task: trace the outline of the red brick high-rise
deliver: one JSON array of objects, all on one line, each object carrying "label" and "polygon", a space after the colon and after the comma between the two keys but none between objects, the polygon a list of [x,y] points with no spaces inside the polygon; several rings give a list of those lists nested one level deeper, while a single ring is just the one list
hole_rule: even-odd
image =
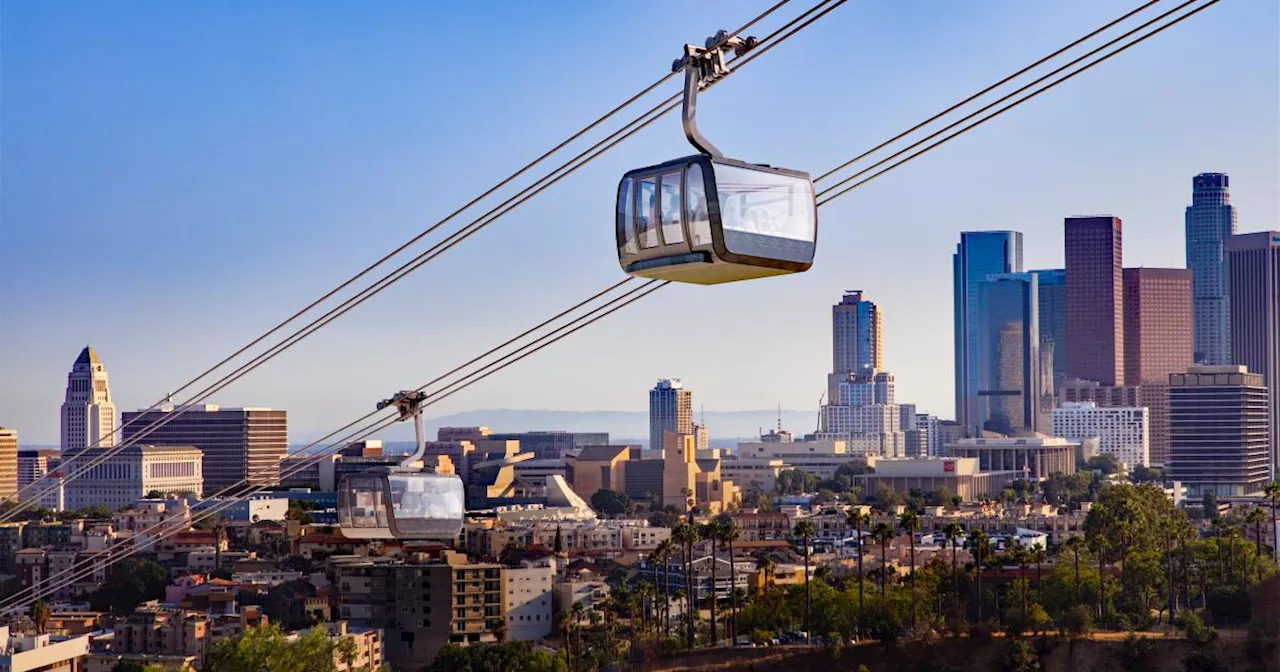
[{"label": "red brick high-rise", "polygon": [[1125,355],[1122,270],[1121,219],[1113,216],[1067,217],[1064,224],[1066,281],[1066,327],[1067,353],[1066,378],[1096,381],[1106,386],[1125,385]]},{"label": "red brick high-rise", "polygon": [[1129,385],[1148,384],[1167,384],[1169,375],[1183,372],[1193,364],[1192,319],[1192,274],[1190,270],[1170,268],[1124,268],[1123,273],[1123,294],[1125,383]]}]

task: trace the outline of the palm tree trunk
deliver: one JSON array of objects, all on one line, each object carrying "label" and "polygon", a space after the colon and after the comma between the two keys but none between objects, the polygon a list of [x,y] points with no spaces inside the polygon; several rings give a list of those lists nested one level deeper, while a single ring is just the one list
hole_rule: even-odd
[{"label": "palm tree trunk", "polygon": [[716,540],[713,535],[710,543],[711,549],[711,582],[710,605],[710,624],[711,644],[714,646],[717,635],[717,627],[716,610],[718,599],[717,571]]},{"label": "palm tree trunk", "polygon": [[1262,573],[1262,566],[1261,559],[1263,556],[1262,551],[1261,522],[1255,522],[1256,556],[1256,561],[1258,581],[1261,582],[1263,578]]},{"label": "palm tree trunk", "polygon": [[858,558],[857,556],[858,574],[858,595],[859,599],[858,614],[857,633],[861,637],[864,625],[864,589],[863,554],[864,550],[860,524],[856,526],[858,539],[857,546]]},{"label": "palm tree trunk", "polygon": [[1099,623],[1103,623],[1106,618],[1106,610],[1105,612],[1106,600],[1105,565],[1103,549],[1100,547],[1098,551],[1099,579],[1100,583],[1099,604]]},{"label": "palm tree trunk", "polygon": [[1073,549],[1074,561],[1074,583],[1075,601],[1076,605],[1082,604],[1081,584],[1080,575],[1080,566],[1079,562],[1080,558],[1079,547],[1074,545]]},{"label": "palm tree trunk", "polygon": [[809,539],[804,537],[805,549],[805,621],[806,643],[810,642],[812,636],[810,614],[811,610],[810,587],[809,571],[810,563],[810,552]]},{"label": "palm tree trunk", "polygon": [[880,582],[881,584],[881,592],[882,600],[886,599],[887,593],[887,541],[881,539],[882,555],[882,561]]},{"label": "palm tree trunk", "polygon": [[686,642],[686,646],[690,649],[694,648],[693,613],[692,605],[696,605],[696,589],[691,581],[690,577],[692,562],[692,544],[686,544],[684,551],[685,555],[684,574],[686,589],[685,612]]},{"label": "palm tree trunk", "polygon": [[729,634],[731,645],[736,645],[736,628],[737,608],[736,585],[736,568],[734,564],[733,546],[732,539],[728,539],[728,546],[731,580],[730,592],[731,598],[731,616],[729,626]]},{"label": "palm tree trunk", "polygon": [[917,602],[918,598],[916,590],[915,556],[914,539],[914,533],[908,528],[909,545],[910,549],[910,567],[911,575],[910,579],[911,601],[911,623],[912,633],[915,634],[917,627]]},{"label": "palm tree trunk", "polygon": [[663,574],[664,590],[665,597],[663,606],[664,616],[663,614],[664,633],[666,637],[670,637],[670,611],[671,595],[669,578],[669,558],[664,558]]},{"label": "palm tree trunk", "polygon": [[959,604],[959,590],[958,575],[957,552],[957,543],[958,539],[952,538],[952,559],[954,602],[954,607],[958,612]]},{"label": "palm tree trunk", "polygon": [[982,621],[982,594],[981,577],[982,555],[982,545],[979,543],[975,543],[975,597],[977,620],[980,624]]}]

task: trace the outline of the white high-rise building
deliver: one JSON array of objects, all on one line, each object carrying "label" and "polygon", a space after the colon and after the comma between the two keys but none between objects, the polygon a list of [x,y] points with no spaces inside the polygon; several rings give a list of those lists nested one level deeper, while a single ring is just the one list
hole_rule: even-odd
[{"label": "white high-rise building", "polygon": [[1129,469],[1150,464],[1149,411],[1144,407],[1098,407],[1094,402],[1068,402],[1053,411],[1053,435],[1073,440],[1082,440],[1097,437],[1099,441],[1098,452],[1112,454]]},{"label": "white high-rise building", "polygon": [[1228,175],[1219,173],[1204,173],[1194,176],[1192,202],[1185,210],[1186,266],[1192,273],[1193,317],[1193,354],[1195,363],[1216,366],[1232,365],[1231,341],[1228,242],[1237,229],[1237,213],[1230,201]]},{"label": "white high-rise building", "polygon": [[115,406],[111,399],[107,373],[98,355],[92,347],[86,346],[76,360],[69,374],[64,401],[61,407],[61,449],[64,462],[90,446],[103,448],[116,446],[115,427]]}]

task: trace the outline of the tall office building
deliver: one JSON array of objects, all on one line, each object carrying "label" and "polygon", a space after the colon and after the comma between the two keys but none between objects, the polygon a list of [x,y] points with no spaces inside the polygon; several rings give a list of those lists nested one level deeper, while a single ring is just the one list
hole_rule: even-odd
[{"label": "tall office building", "polygon": [[978,370],[974,361],[973,345],[977,338],[976,302],[977,284],[993,274],[1021,273],[1023,269],[1022,233],[1010,231],[982,231],[978,232],[963,232],[953,258],[953,311],[956,419],[967,427],[964,419],[971,416],[970,406],[978,403]]},{"label": "tall office building", "polygon": [[970,316],[976,328],[970,348],[970,368],[976,379],[976,396],[966,405],[970,415],[962,419],[972,435],[977,436],[983,431],[1012,435],[1037,429],[1041,396],[1041,372],[1037,276],[1031,273],[995,274],[975,283],[976,290]]},{"label": "tall office building", "polygon": [[1041,355],[1051,363],[1050,375],[1053,383],[1046,391],[1051,397],[1057,389],[1066,379],[1067,349],[1066,326],[1067,322],[1066,303],[1066,271],[1062,269],[1030,270],[1037,277],[1038,295],[1038,311]]},{"label": "tall office building", "polygon": [[1121,220],[1113,216],[1068,217],[1064,222],[1067,314],[1066,334],[1068,345],[1066,378],[1071,379],[1095,380],[1104,385],[1121,385],[1125,383],[1122,273]]},{"label": "tall office building", "polygon": [[16,495],[19,486],[18,441],[18,433],[16,429],[0,427],[0,501],[12,498]]},{"label": "tall office building", "polygon": [[[125,412],[122,417],[124,443],[143,443],[158,446],[194,446],[203,452],[202,476],[205,493],[212,494],[246,480],[251,484],[262,485],[277,483],[279,475],[279,463],[287,452],[287,411],[262,408],[222,408],[211,404],[188,407],[167,407],[152,411]],[[144,428],[168,419],[136,442],[133,437]]]},{"label": "tall office building", "polygon": [[1193,366],[1186,373],[1170,375],[1171,456],[1172,478],[1186,484],[1188,497],[1200,497],[1208,490],[1219,496],[1245,496],[1260,493],[1269,478],[1267,417],[1268,409],[1267,389],[1260,374],[1249,373],[1244,366]]},{"label": "tall office building", "polygon": [[865,372],[873,373],[884,368],[882,356],[882,321],[878,306],[865,298],[861,290],[846,291],[840,302],[832,306],[833,356],[832,373],[836,375]]},{"label": "tall office building", "polygon": [[905,457],[907,447],[903,424],[904,408],[896,403],[896,386],[894,376],[888,372],[882,371],[874,374],[868,373],[848,374],[845,380],[838,384],[835,396],[820,409],[818,439],[846,441],[853,450],[855,445],[867,447],[864,451],[888,457]]},{"label": "tall office building", "polygon": [[1149,410],[1142,407],[1100,407],[1092,402],[1067,402],[1053,411],[1052,435],[1078,441],[1097,437],[1099,441],[1099,451],[1113,455],[1130,469],[1140,466],[1149,466]]},{"label": "tall office building", "polygon": [[1125,382],[1130,385],[1154,383],[1166,384],[1170,374],[1184,372],[1192,363],[1192,325],[1191,272],[1185,269],[1159,268],[1125,268],[1123,272]]},{"label": "tall office building", "polygon": [[86,346],[74,362],[70,372],[61,411],[61,448],[64,459],[70,459],[89,446],[102,447],[116,446],[115,427],[115,406],[111,399],[107,373],[96,351],[91,347]]},{"label": "tall office building", "polygon": [[1228,175],[1219,173],[1202,173],[1193,178],[1192,204],[1185,211],[1186,267],[1193,272],[1193,296],[1194,358],[1197,363],[1209,365],[1231,365],[1229,286],[1227,250],[1229,239],[1237,230],[1237,213],[1230,201]]},{"label": "tall office building", "polygon": [[1272,479],[1280,479],[1280,231],[1264,231],[1233,236],[1229,242],[1231,346],[1235,363],[1246,367],[1251,372],[1261,374],[1269,391],[1269,418]]},{"label": "tall office building", "polygon": [[679,434],[692,434],[693,421],[692,414],[692,392],[683,388],[682,382],[678,379],[661,379],[649,393],[650,440],[649,449],[656,449],[664,447],[664,437],[667,432]]}]

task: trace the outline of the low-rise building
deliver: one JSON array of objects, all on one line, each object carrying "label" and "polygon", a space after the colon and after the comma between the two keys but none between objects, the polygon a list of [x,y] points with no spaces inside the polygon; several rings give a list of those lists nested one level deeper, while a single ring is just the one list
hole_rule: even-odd
[{"label": "low-rise building", "polygon": [[338,593],[340,617],[357,627],[378,628],[384,630],[386,659],[396,669],[422,669],[447,644],[467,645],[498,642],[498,633],[506,628],[503,576],[505,568],[497,564],[470,562],[464,554],[443,550],[437,554],[413,553],[407,562],[388,558],[344,559],[333,566]]},{"label": "low-rise building", "polygon": [[7,672],[72,672],[82,666],[89,652],[89,635],[69,637],[54,637],[47,634],[23,635],[10,633],[8,626],[0,626],[0,659],[0,670]]},{"label": "low-rise building", "polygon": [[944,450],[947,456],[961,458],[972,458],[977,460],[979,470],[985,472],[1014,471],[1031,480],[1044,480],[1054,473],[1074,474],[1083,460],[1079,460],[1082,442],[1038,434],[1034,436],[1017,437],[965,438],[946,444]]},{"label": "low-rise building", "polygon": [[510,641],[536,641],[550,636],[554,626],[553,611],[554,607],[553,586],[557,568],[556,556],[545,550],[525,553],[516,566],[509,566],[503,573],[503,589],[506,601],[506,638]]}]

